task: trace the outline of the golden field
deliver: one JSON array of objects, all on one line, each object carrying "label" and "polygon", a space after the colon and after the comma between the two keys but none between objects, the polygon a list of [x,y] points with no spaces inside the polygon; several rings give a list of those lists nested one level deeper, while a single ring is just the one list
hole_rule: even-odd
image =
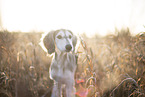
[{"label": "golden field", "polygon": [[[76,97],[145,97],[145,33],[142,32],[135,36],[132,36],[128,28],[120,31],[116,31],[116,34],[112,35],[108,35],[104,37],[95,36],[89,39],[84,33],[79,38],[80,44],[77,51],[78,57],[78,64],[77,70],[75,75]],[[30,33],[21,33],[15,32],[11,33],[7,31],[1,31],[0,34],[0,97],[50,97],[53,84],[53,82],[49,77],[49,68],[51,61],[51,57],[46,54],[42,49],[39,44],[42,33],[38,33],[34,32]]]}]

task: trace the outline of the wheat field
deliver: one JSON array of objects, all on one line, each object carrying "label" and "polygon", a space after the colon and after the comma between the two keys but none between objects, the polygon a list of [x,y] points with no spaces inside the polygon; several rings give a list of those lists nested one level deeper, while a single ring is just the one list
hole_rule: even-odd
[{"label": "wheat field", "polygon": [[[76,97],[145,97],[145,33],[141,32],[133,37],[128,29],[123,29],[120,31],[116,31],[116,34],[112,35],[107,35],[103,37],[96,36],[89,38],[84,34],[80,35],[79,38],[80,44],[77,51],[78,57],[77,71],[76,72],[75,77]],[[0,31],[0,97],[50,97],[53,84],[53,82],[49,77],[49,68],[51,61],[52,56],[47,56],[46,52],[43,51],[39,44],[42,33],[30,32],[32,33],[22,33],[16,32]]]}]

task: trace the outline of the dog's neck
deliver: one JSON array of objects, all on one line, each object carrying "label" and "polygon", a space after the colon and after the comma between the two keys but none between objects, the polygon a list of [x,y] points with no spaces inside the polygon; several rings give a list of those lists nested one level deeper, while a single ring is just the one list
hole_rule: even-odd
[{"label": "dog's neck", "polygon": [[[61,52],[59,49],[56,50],[53,57],[53,60],[55,60],[55,62],[62,63],[63,65],[62,66],[67,63],[63,63],[66,62],[71,65],[68,67],[70,70],[73,71],[73,65],[75,64],[76,65],[77,63],[78,56],[77,56],[78,55],[71,51],[71,52]],[[71,63],[71,64],[70,63]]]},{"label": "dog's neck", "polygon": [[61,57],[63,56],[61,55],[67,54],[71,54],[73,52],[67,52],[63,51],[65,52],[60,51],[57,47],[55,50],[55,55],[54,56],[55,60],[57,60]]},{"label": "dog's neck", "polygon": [[[78,55],[73,52],[74,51],[68,52],[63,52],[58,49],[56,49],[56,50],[53,57],[54,60],[59,61],[60,59],[63,60],[67,60],[69,62],[73,60],[70,60],[73,59],[75,65],[76,63],[77,65]],[[71,57],[71,59],[69,58]]]}]

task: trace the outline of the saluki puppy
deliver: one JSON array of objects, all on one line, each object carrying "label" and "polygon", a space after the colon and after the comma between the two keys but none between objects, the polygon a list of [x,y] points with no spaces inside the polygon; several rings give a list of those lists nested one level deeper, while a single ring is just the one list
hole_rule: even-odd
[{"label": "saluki puppy", "polygon": [[75,52],[74,54],[76,44],[77,42],[77,37],[69,30],[62,29],[54,31],[48,33],[43,39],[43,43],[49,54],[55,53],[54,54],[49,71],[50,77],[53,81],[54,79],[54,84],[51,97],[61,97],[62,95],[62,90],[62,86],[65,86],[65,92],[65,97],[75,97],[75,87],[74,89],[75,82],[74,77],[77,65],[77,58]]}]

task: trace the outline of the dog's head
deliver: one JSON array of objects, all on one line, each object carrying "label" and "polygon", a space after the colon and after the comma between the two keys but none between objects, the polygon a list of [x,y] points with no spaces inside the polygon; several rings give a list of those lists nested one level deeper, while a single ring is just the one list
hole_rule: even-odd
[{"label": "dog's head", "polygon": [[57,47],[61,52],[67,52],[74,51],[75,49],[75,48],[77,41],[77,37],[69,30],[62,29],[54,31],[48,33],[44,38],[43,41],[44,45],[47,50],[49,54],[51,54],[55,52],[55,48]]}]

